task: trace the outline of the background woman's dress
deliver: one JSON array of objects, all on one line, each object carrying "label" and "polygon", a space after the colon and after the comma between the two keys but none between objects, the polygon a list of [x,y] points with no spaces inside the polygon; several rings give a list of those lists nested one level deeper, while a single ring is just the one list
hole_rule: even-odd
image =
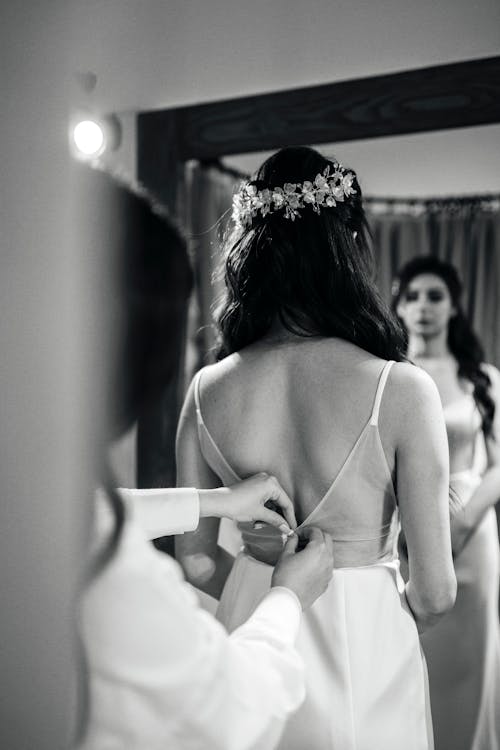
[{"label": "background woman's dress", "polygon": [[[500,750],[500,629],[498,615],[500,560],[498,531],[495,511],[492,507],[455,560],[458,589],[455,608],[421,638],[428,665],[436,750]],[[452,474],[449,482],[466,504],[481,481],[481,473],[485,466],[485,455],[480,416],[472,395],[466,394],[444,408],[451,454],[464,440],[475,446],[472,464],[469,469]]]},{"label": "background woman's dress", "polygon": [[[407,604],[397,558],[398,515],[396,498],[378,430],[378,413],[387,376],[391,365],[390,361],[384,367],[377,387],[373,385],[375,397],[372,413],[332,485],[316,508],[301,525],[316,525],[333,537],[336,570],[328,589],[304,615],[297,646],[306,662],[306,701],[287,724],[279,746],[283,750],[428,750],[433,747],[426,669],[415,623]],[[282,547],[281,537],[270,526],[255,530],[251,525],[240,525],[245,548],[237,557],[222,594],[218,616],[230,631],[243,622],[269,587],[274,563]],[[206,461],[225,484],[233,483],[238,477],[224,457],[204,423],[199,398],[199,379],[195,387],[200,445]]]}]

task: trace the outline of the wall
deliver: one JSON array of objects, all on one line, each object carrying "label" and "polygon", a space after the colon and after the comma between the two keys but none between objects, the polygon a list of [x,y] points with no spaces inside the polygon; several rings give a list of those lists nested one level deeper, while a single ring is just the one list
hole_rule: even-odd
[{"label": "wall", "polygon": [[70,171],[67,142],[68,23],[66,1],[48,0],[42,4],[28,0],[2,5],[0,35],[2,116],[0,120],[0,191],[1,259],[0,294],[2,309],[0,320],[1,381],[0,432],[0,527],[3,533],[0,548],[1,602],[0,631],[1,698],[0,703],[0,747],[6,750],[61,750],[68,747],[75,707],[74,594],[76,581],[81,572],[86,521],[91,504],[89,426],[93,377],[86,367],[90,329],[81,316],[87,261],[77,251],[71,214]]},{"label": "wall", "polygon": [[439,0],[375,0],[256,0],[241,2],[229,0],[110,0],[87,0],[74,3],[74,48],[78,70],[95,70],[99,80],[93,98],[97,105],[115,110],[151,109],[275,90],[498,54],[499,47],[500,5],[496,0]]}]

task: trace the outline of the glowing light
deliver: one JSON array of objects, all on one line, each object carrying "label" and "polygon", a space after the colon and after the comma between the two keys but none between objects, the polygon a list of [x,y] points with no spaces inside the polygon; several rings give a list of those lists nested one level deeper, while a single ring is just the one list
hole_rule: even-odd
[{"label": "glowing light", "polygon": [[73,131],[73,140],[76,147],[80,153],[86,156],[98,155],[104,149],[105,143],[105,135],[102,127],[97,122],[90,120],[82,120],[75,125]]}]

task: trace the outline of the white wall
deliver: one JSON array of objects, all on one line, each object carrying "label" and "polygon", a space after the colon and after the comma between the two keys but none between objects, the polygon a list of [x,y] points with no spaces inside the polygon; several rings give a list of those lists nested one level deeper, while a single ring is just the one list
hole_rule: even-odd
[{"label": "white wall", "polygon": [[82,0],[74,4],[74,46],[79,69],[96,71],[99,81],[93,98],[97,104],[117,110],[151,109],[308,85],[496,54],[499,50],[500,4],[494,0],[372,0],[174,0]]},{"label": "white wall", "polygon": [[2,538],[0,546],[1,609],[0,620],[0,748],[7,750],[61,750],[68,745],[75,699],[74,640],[74,594],[76,577],[81,568],[86,511],[90,508],[88,434],[92,377],[85,367],[88,333],[81,318],[82,275],[87,261],[78,256],[70,213],[70,182],[67,144],[68,20],[65,0],[25,1],[2,4],[0,35],[2,115],[0,119],[0,224],[1,228],[0,317],[0,526]]}]

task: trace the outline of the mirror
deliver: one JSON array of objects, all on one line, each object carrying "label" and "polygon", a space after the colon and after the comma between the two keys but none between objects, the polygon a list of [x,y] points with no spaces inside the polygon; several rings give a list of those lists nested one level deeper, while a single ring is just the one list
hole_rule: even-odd
[{"label": "mirror", "polygon": [[[432,130],[428,125],[440,106],[428,96],[420,98],[420,109],[414,107],[419,132],[411,133],[406,110],[388,124],[380,106],[367,122],[360,118],[360,138],[336,140],[318,148],[357,170],[368,204],[380,290],[389,303],[392,282],[399,267],[418,254],[433,254],[457,267],[465,283],[465,309],[486,348],[488,361],[500,366],[500,351],[498,347],[500,267],[496,256],[500,242],[500,158],[499,151],[500,127],[492,114],[486,124],[472,124],[462,116],[453,121],[449,106],[442,105],[440,129]],[[137,121],[138,157],[138,176],[182,216],[190,233],[197,281],[188,347],[187,374],[209,360],[213,341],[209,326],[214,293],[212,275],[217,254],[216,233],[212,226],[228,208],[239,175],[251,173],[270,152],[263,149],[235,152],[235,143],[253,146],[275,139],[273,150],[287,144],[285,129],[277,142],[281,124],[274,124],[260,139],[245,122],[245,105],[233,99],[234,120],[221,118],[226,102],[184,110],[142,113]],[[487,641],[498,636],[498,617],[490,603],[497,596],[496,577],[498,549],[493,508],[487,524],[456,565],[461,576],[474,575],[478,581],[491,581],[493,586],[474,589],[473,595],[461,588],[458,608],[448,616],[447,624],[423,641],[428,655],[432,694],[436,695],[436,730],[441,742],[458,731],[442,720],[440,699],[447,700],[456,682],[452,674],[457,667],[467,674],[470,703],[475,707],[465,719],[469,726],[481,712],[482,693],[478,685],[486,674],[492,674],[492,680],[500,679],[500,666],[494,659],[472,663],[466,649],[461,653],[451,635],[467,621],[470,625],[474,643],[485,655]],[[152,452],[162,456],[173,456],[173,433],[154,433],[153,427],[147,438]],[[289,95],[282,92],[274,96],[269,108],[275,114]],[[182,372],[178,390],[162,408],[175,412],[179,390],[183,391]],[[472,498],[470,482],[462,477],[456,486]],[[294,129],[311,134],[311,121],[298,124],[292,117]],[[441,100],[466,108],[467,95],[457,102],[450,93]],[[291,112],[296,113],[300,107],[294,94],[287,101]],[[229,549],[233,543],[229,532],[218,540]],[[155,474],[143,475],[143,481],[154,485]],[[397,100],[401,86],[399,82],[393,97]],[[360,112],[354,107],[349,108],[350,115]],[[226,138],[232,141],[231,149],[225,146]],[[369,138],[371,125],[375,132]]]}]

